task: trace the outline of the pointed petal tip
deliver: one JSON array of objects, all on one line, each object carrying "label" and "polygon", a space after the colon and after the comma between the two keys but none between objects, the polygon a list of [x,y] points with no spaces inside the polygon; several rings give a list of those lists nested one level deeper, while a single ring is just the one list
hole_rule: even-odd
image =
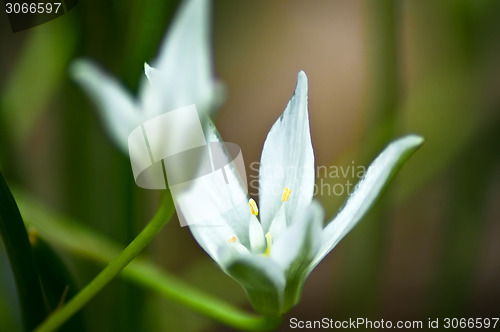
[{"label": "pointed petal tip", "polygon": [[415,134],[411,134],[404,136],[397,140],[392,143],[404,143],[406,146],[416,148],[420,147],[425,141],[425,140],[422,136]]},{"label": "pointed petal tip", "polygon": [[301,70],[302,71],[299,71],[297,78],[297,90],[300,88],[305,88],[305,89],[307,92],[308,80],[307,76],[305,72]]},{"label": "pointed petal tip", "polygon": [[144,62],[144,72],[148,80],[151,82],[152,78],[152,73],[154,69],[154,68],[150,66],[147,62]]},{"label": "pointed petal tip", "polygon": [[114,80],[109,76],[106,71],[93,61],[85,58],[81,58],[74,61],[70,64],[68,69],[70,77],[75,81],[82,86],[87,88],[91,86],[97,85],[107,80]]},{"label": "pointed petal tip", "polygon": [[304,71],[300,70],[297,76],[297,81],[296,86],[294,92],[294,96],[299,96],[299,98],[303,100],[307,100],[308,90],[308,80],[307,76]]},{"label": "pointed petal tip", "polygon": [[302,70],[300,70],[298,74],[298,80],[307,80],[307,76],[305,72]]},{"label": "pointed petal tip", "polygon": [[[187,59],[196,58],[200,55],[210,58],[208,51],[209,40],[210,36],[210,0],[184,0],[180,4],[171,26],[163,38],[159,52],[153,63],[154,67],[163,72],[166,68],[175,67],[174,63],[170,61],[170,57],[175,56],[186,57]],[[192,50],[188,53],[183,45],[192,45],[192,42],[186,43],[186,39],[198,43],[196,50]]]},{"label": "pointed petal tip", "polygon": [[85,59],[78,59],[74,61],[69,65],[69,73],[71,77],[75,80],[79,81],[83,79],[88,72],[91,71],[96,72],[94,71],[98,68],[89,60]]}]

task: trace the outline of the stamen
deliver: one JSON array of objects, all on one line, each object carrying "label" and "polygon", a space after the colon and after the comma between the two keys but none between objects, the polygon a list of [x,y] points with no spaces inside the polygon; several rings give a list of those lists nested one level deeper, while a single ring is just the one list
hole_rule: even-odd
[{"label": "stamen", "polygon": [[290,188],[286,187],[285,186],[282,197],[282,202],[286,202],[289,198],[291,192]]},{"label": "stamen", "polygon": [[232,236],[227,240],[231,243],[235,243],[237,240],[236,236]]},{"label": "stamen", "polygon": [[251,197],[249,201],[250,210],[252,214],[252,215],[256,215],[257,216],[259,211],[256,203]]},{"label": "stamen", "polygon": [[270,232],[266,233],[265,236],[267,245],[265,253],[266,256],[269,256],[272,244],[272,237],[270,233]]},{"label": "stamen", "polygon": [[28,235],[29,241],[32,247],[36,247],[37,246],[38,238],[38,234],[36,230],[34,228],[30,227],[28,230]]}]

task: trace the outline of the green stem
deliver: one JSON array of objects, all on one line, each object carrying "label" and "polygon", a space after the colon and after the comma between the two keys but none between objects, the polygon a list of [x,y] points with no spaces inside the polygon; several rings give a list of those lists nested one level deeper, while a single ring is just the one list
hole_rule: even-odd
[{"label": "green stem", "polygon": [[[54,331],[70,318],[86,304],[116,276],[131,262],[133,258],[139,254],[153,239],[168,221],[174,212],[173,204],[170,202],[163,202],[156,214],[148,224],[141,232],[116,258],[111,261],[107,267],[103,270],[83,289],[65,305],[47,318],[35,331],[41,332],[48,331]],[[167,199],[170,200],[170,195],[166,195]]]},{"label": "green stem", "polygon": [[[173,300],[199,313],[228,326],[241,330],[274,330],[280,323],[282,318],[274,317],[264,317],[244,311],[230,304],[191,286],[175,276],[170,274],[152,262],[142,257],[137,257],[121,272],[120,276],[140,286],[156,292],[167,299]],[[119,245],[86,227],[76,222],[49,210],[25,194],[15,190],[15,195],[26,222],[32,227],[36,229],[39,235],[53,244],[62,248],[74,254],[103,263],[107,263],[121,251]]]},{"label": "green stem", "polygon": [[[400,19],[399,14],[400,4],[399,0],[390,0],[374,1],[368,0],[369,17],[371,30],[372,68],[372,84],[373,90],[371,114],[372,118],[369,129],[370,144],[365,156],[372,156],[397,135],[397,116],[400,99],[401,82],[400,80],[399,35]],[[365,230],[364,236],[370,237],[361,241],[371,246],[370,254],[359,252],[360,256],[366,259],[362,274],[365,279],[361,279],[361,284],[368,288],[359,294],[364,298],[368,307],[363,311],[378,314],[381,295],[380,291],[383,280],[383,268],[387,255],[388,231],[390,227],[390,209],[391,193],[387,191],[386,195],[381,196],[376,206],[370,213],[368,218],[364,220]]]},{"label": "green stem", "polygon": [[[400,1],[396,0],[382,0],[378,1],[366,0],[365,5],[366,9],[368,48],[368,64],[370,72],[370,94],[367,105],[368,122],[366,124],[367,140],[364,142],[360,160],[368,161],[390,141],[395,138],[397,132],[396,121],[398,109],[400,102],[400,91],[399,40],[400,21],[398,16]],[[388,192],[379,199],[377,204],[368,214],[352,236],[356,238],[349,246],[348,255],[343,267],[343,284],[337,295],[338,310],[344,315],[348,315],[353,311],[365,312],[375,315],[379,314],[379,303],[384,261],[387,256],[387,237],[389,224],[388,207],[392,193]]]},{"label": "green stem", "polygon": [[399,105],[400,97],[400,80],[398,42],[399,34],[399,25],[398,14],[399,4],[397,0],[389,0],[373,1],[369,0],[365,3],[367,4],[369,35],[368,33],[370,52],[369,64],[371,69],[370,83],[371,88],[368,129],[370,136],[368,155],[380,151],[387,142],[395,138],[396,130],[396,117]]},{"label": "green stem", "polygon": [[231,327],[243,330],[253,331],[270,330],[275,329],[281,322],[281,317],[273,317],[259,316],[245,312],[224,301],[195,289],[178,279],[167,274],[159,268],[151,264],[138,262],[121,272],[123,277],[142,286],[150,289],[195,311]]}]

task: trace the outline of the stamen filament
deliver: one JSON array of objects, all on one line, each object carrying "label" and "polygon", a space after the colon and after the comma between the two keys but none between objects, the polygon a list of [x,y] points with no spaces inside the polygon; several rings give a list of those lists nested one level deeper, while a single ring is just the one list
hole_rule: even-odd
[{"label": "stamen filament", "polygon": [[265,253],[266,256],[269,256],[272,244],[272,237],[269,231],[265,235],[267,245]]}]

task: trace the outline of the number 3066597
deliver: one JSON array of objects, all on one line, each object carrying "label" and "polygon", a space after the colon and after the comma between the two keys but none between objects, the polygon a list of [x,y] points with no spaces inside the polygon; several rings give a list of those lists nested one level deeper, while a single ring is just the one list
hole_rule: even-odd
[{"label": "number 3066597", "polygon": [[37,14],[49,13],[47,14],[54,13],[58,13],[59,9],[60,9],[61,3],[52,3],[47,3],[5,3],[6,9],[6,13],[9,14],[13,13],[18,14],[22,13],[25,14],[34,14],[39,13]]},{"label": "number 3066597", "polygon": [[500,318],[444,318],[444,328],[446,329],[450,328],[455,329],[460,328],[464,329],[465,328],[477,328],[479,329],[484,328],[488,329],[489,328],[495,328]]}]

